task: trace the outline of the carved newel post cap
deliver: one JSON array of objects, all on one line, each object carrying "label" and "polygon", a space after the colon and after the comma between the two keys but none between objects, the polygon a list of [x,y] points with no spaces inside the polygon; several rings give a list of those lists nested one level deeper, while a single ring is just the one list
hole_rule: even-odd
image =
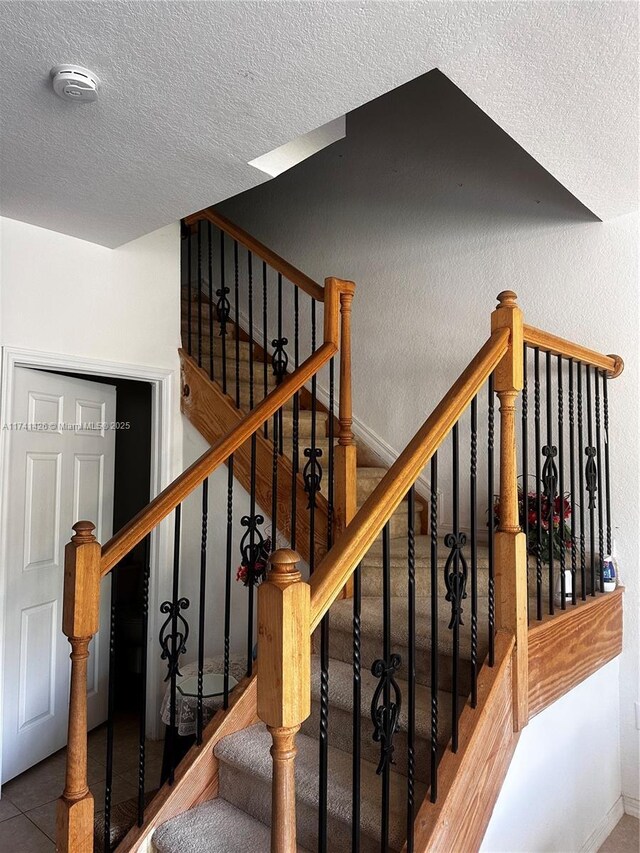
[{"label": "carved newel post cap", "polygon": [[498,307],[513,307],[517,305],[517,294],[513,291],[509,290],[505,290],[498,294],[497,299],[499,304]]},{"label": "carved newel post cap", "polygon": [[95,529],[95,525],[90,521],[82,520],[75,523],[72,528],[76,532],[71,541],[75,543],[83,543],[95,541],[95,536],[93,532]]},{"label": "carved newel post cap", "polygon": [[296,552],[290,549],[283,548],[277,550],[272,553],[269,559],[270,569],[268,578],[272,583],[283,584],[287,584],[295,582],[301,579],[301,574],[297,568],[297,565],[301,559],[300,555]]}]

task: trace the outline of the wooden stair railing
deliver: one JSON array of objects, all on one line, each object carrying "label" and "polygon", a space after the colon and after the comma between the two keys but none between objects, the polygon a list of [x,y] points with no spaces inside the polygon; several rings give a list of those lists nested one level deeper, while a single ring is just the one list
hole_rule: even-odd
[{"label": "wooden stair railing", "polygon": [[[307,655],[306,638],[322,624],[376,538],[383,533],[383,554],[387,548],[384,537],[386,523],[468,407],[474,405],[478,392],[489,379],[489,397],[496,393],[500,401],[499,522],[495,537],[495,575],[489,579],[489,666],[499,662],[500,679],[508,678],[512,701],[502,707],[501,727],[491,748],[501,758],[492,765],[500,779],[480,775],[477,781],[487,800],[476,810],[465,837],[479,843],[499,792],[519,731],[528,723],[528,711],[527,541],[520,527],[515,402],[524,385],[525,341],[562,357],[579,360],[617,377],[623,362],[618,356],[605,356],[524,325],[514,292],[506,291],[498,296],[498,305],[491,318],[491,336],[394,463],[305,584],[295,569],[300,557],[289,551],[272,554],[273,572],[259,591],[259,659],[270,662],[258,674],[258,710],[273,735],[272,822],[272,853],[293,853],[296,849],[294,776],[295,734],[310,711],[308,701],[308,672],[293,651],[298,643]],[[404,850],[446,849],[438,845],[455,837],[448,812],[440,804],[450,791],[440,792],[437,811],[433,811],[436,777],[432,769],[431,802],[425,801],[415,835],[412,822],[408,821],[410,838]],[[483,685],[465,712],[460,761],[448,761],[444,784],[452,790],[456,770],[487,753],[470,746],[474,742],[473,720],[482,720],[482,737],[488,744],[488,713],[473,712],[474,703],[489,696]],[[287,613],[271,604],[277,591],[286,581],[302,605]],[[385,810],[389,810],[388,785],[383,776],[381,843],[386,850]],[[354,680],[360,666],[360,639],[354,635]],[[495,684],[499,694],[505,682],[484,676],[482,685]],[[273,721],[287,719],[287,732],[274,730]],[[384,700],[391,715],[390,686],[386,681]],[[395,666],[387,659],[378,662],[392,674]],[[359,630],[359,612],[354,611],[354,632]],[[460,602],[452,603],[452,625]],[[472,801],[479,804],[483,794],[476,790]],[[454,730],[452,753],[458,750],[457,735]],[[411,524],[409,534],[409,564],[412,559]],[[493,421],[490,413],[490,443],[493,447]],[[393,723],[381,740],[393,737]],[[328,671],[323,688],[328,696]],[[416,816],[411,798],[409,814]],[[499,655],[494,637],[500,637]],[[359,698],[353,716],[360,713]],[[452,555],[461,543],[454,541]],[[413,781],[407,788],[413,798]],[[461,789],[457,784],[458,808]],[[449,590],[453,601],[456,587]]]},{"label": "wooden stair railing", "polygon": [[[88,645],[97,631],[100,605],[100,579],[105,576],[175,509],[178,513],[182,502],[272,418],[340,351],[340,334],[349,343],[349,307],[354,293],[354,284],[330,277],[322,288],[233,225],[210,210],[198,215],[215,221],[236,239],[251,246],[254,251],[274,265],[299,287],[324,304],[324,339],[318,348],[292,372],[284,375],[278,385],[240,419],[235,428],[220,439],[106,543],[101,548],[93,533],[94,526],[89,522],[80,521],[74,525],[75,534],[65,550],[65,581],[63,615],[63,630],[71,645],[71,685],[66,779],[64,791],[58,802],[56,836],[57,849],[66,853],[83,853],[93,850],[94,820],[93,798],[87,783],[87,675]],[[342,399],[350,401],[350,356],[347,348],[341,365]],[[344,430],[340,435],[344,447],[349,449],[353,441],[349,433],[350,417],[344,408]],[[348,507],[356,501],[349,493],[350,483],[342,483],[337,490]],[[350,461],[345,461],[336,468],[336,483],[347,477]]]}]

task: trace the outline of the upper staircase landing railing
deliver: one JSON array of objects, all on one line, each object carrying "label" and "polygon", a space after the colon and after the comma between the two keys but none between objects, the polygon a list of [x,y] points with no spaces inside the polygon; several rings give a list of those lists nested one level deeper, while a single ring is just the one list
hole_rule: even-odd
[{"label": "upper staircase landing railing", "polygon": [[[114,774],[114,706],[117,580],[120,561],[137,548],[143,548],[143,630],[139,716],[138,779],[138,827],[143,825],[150,787],[145,777],[147,666],[150,564],[147,536],[172,514],[174,518],[174,552],[171,597],[161,605],[161,612],[167,617],[160,633],[161,658],[166,662],[170,696],[170,714],[166,776],[171,785],[177,763],[175,752],[177,677],[189,630],[183,612],[191,604],[180,592],[181,551],[183,520],[183,502],[199,489],[202,511],[197,639],[188,646],[197,649],[197,744],[203,739],[204,657],[208,638],[205,634],[207,566],[208,479],[221,466],[227,463],[232,492],[234,454],[250,443],[254,470],[256,437],[267,433],[271,421],[276,455],[278,424],[282,433],[283,410],[294,401],[294,411],[308,383],[315,390],[318,373],[327,368],[332,378],[334,358],[339,354],[341,378],[338,439],[345,445],[332,456],[331,473],[335,488],[336,528],[347,523],[349,506],[355,506],[355,497],[349,494],[349,484],[355,481],[348,468],[355,463],[351,426],[350,348],[350,314],[354,283],[328,277],[323,288],[224,218],[209,209],[187,219],[187,229],[195,228],[196,263],[192,265],[191,241],[187,255],[187,281],[182,283],[183,334],[203,370],[209,361],[212,379],[214,358],[220,350],[229,357],[230,376],[235,373],[235,396],[240,412],[236,426],[209,449],[101,547],[94,537],[92,522],[78,521],[74,526],[75,534],[65,550],[63,630],[71,645],[71,679],[66,777],[64,791],[58,802],[57,850],[78,853],[94,850],[94,804],[87,777],[87,670],[89,645],[99,626],[101,580],[110,574],[112,585],[110,632],[107,742],[104,812],[100,845],[112,850],[117,841],[111,821]],[[267,298],[274,287],[268,284],[267,265],[277,276],[277,365],[282,365],[282,348],[287,342],[282,333],[283,310],[282,277],[293,284],[295,306],[299,306],[298,290],[310,298],[313,328],[310,352],[302,354],[297,342],[290,369],[279,370],[276,383],[264,381],[264,394],[254,394],[254,357],[258,342],[251,322],[247,333],[240,324],[239,252],[244,246],[249,273],[249,288],[245,304],[252,316],[252,264],[255,255],[263,261],[263,310],[266,336]],[[255,633],[252,583],[247,593],[247,675],[252,673]],[[211,237],[214,224],[222,238],[222,277],[215,300]],[[225,602],[224,707],[228,707],[231,685],[229,659],[229,601]],[[241,399],[240,360],[231,358],[242,350],[251,371],[249,394]],[[235,304],[224,278],[225,240],[231,250]],[[247,531],[251,565],[258,560],[253,528]],[[322,326],[316,343],[316,304],[323,310]],[[231,553],[227,557],[226,596],[230,597]],[[220,336],[226,325],[235,325],[234,334]]]},{"label": "upper staircase landing railing", "polygon": [[[271,557],[272,571],[258,594],[259,653],[258,714],[267,724],[273,738],[272,853],[292,853],[296,850],[295,789],[295,735],[310,712],[309,671],[310,635],[320,627],[320,649],[328,648],[329,610],[351,578],[355,579],[353,606],[353,725],[352,836],[355,850],[360,840],[360,728],[362,677],[360,564],[378,536],[382,535],[381,655],[370,671],[381,679],[371,707],[381,752],[379,770],[381,774],[380,849],[388,849],[390,834],[390,764],[401,704],[408,702],[408,739],[406,797],[406,853],[413,851],[418,786],[415,749],[416,707],[416,669],[425,666],[416,655],[416,605],[415,538],[411,510],[407,528],[407,612],[398,623],[399,605],[391,600],[391,555],[387,523],[406,495],[412,508],[413,486],[424,467],[431,461],[430,622],[422,626],[422,647],[430,648],[431,741],[430,800],[436,802],[439,717],[438,698],[443,676],[438,670],[438,621],[439,577],[437,521],[437,457],[446,437],[451,434],[453,530],[444,540],[450,552],[443,569],[452,638],[452,670],[447,675],[452,705],[451,751],[457,751],[458,696],[461,686],[463,609],[470,608],[470,703],[475,708],[478,669],[481,663],[478,635],[482,619],[488,618],[488,664],[493,666],[493,638],[499,629],[515,638],[512,673],[514,727],[517,732],[528,723],[528,683],[529,555],[533,555],[538,568],[532,592],[540,601],[544,536],[549,550],[548,602],[552,613],[554,597],[566,608],[570,585],[575,605],[576,541],[581,542],[583,580],[585,543],[584,502],[589,501],[590,584],[583,585],[582,596],[606,590],[603,575],[594,568],[610,548],[610,511],[607,379],[620,374],[623,361],[617,356],[605,356],[524,325],[514,292],[504,291],[491,318],[491,336],[371,494],[306,584],[297,570],[298,555],[290,551],[275,552]],[[488,382],[488,584],[484,608],[479,608],[479,582],[477,556],[478,393]],[[525,481],[531,465],[527,447],[527,354],[535,354],[536,483],[532,500],[537,504],[536,537],[530,539],[528,489],[519,485],[518,460],[522,462]],[[319,820],[319,851],[327,849],[327,718],[330,681],[328,666],[321,665],[320,691]],[[471,544],[470,569],[465,555],[466,537],[459,528],[460,497],[459,426],[465,411],[470,410],[470,466]],[[500,402],[499,494],[493,499],[494,392]],[[541,383],[538,369],[539,351],[545,351],[547,444],[540,446]],[[564,512],[581,515],[580,533],[574,527],[568,544],[557,508],[558,500]],[[522,389],[522,455],[518,456],[516,404]],[[586,372],[587,445],[583,442],[582,373]],[[573,559],[573,580],[566,578],[565,554],[570,545]],[[396,679],[401,665],[408,692],[405,700]],[[407,664],[393,650],[401,642],[409,648]],[[560,575],[554,575],[554,548],[561,548]],[[573,416],[574,372],[577,378],[578,414]],[[569,467],[570,493],[564,496],[564,467]],[[569,428],[563,418],[567,386],[570,421]],[[604,455],[601,459],[601,429],[605,432]],[[557,358],[557,371],[551,371],[551,358]],[[568,383],[563,381],[565,366],[570,372]],[[600,520],[596,536],[595,514]]]}]

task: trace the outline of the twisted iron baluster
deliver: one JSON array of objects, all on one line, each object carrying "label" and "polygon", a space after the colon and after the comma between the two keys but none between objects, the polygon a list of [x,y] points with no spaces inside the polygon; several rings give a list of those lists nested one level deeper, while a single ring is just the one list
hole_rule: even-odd
[{"label": "twisted iron baluster", "polygon": [[352,837],[352,850],[356,853],[360,850],[360,804],[361,742],[361,567],[359,564],[353,575],[353,680],[352,721],[352,811],[351,815]]},{"label": "twisted iron baluster", "polygon": [[[559,507],[559,524],[558,531],[559,535],[560,565],[560,587],[561,609],[566,611],[566,578],[565,574],[566,564],[566,556],[564,536],[564,514],[565,504],[564,481],[564,399],[563,376],[563,362],[562,357],[557,355],[557,395],[558,417],[558,455],[559,477],[558,483],[559,491],[558,499]],[[552,513],[555,508],[552,506]]]},{"label": "twisted iron baluster", "polygon": [[600,391],[599,370],[594,368],[595,397],[596,446],[598,463],[597,468],[598,520],[599,571],[600,590],[604,592],[604,578],[603,574],[604,570],[603,561],[604,555],[604,515],[602,479],[602,465],[600,461],[602,457],[601,430],[601,402]]},{"label": "twisted iron baluster", "polygon": [[438,511],[437,500],[438,464],[436,451],[431,460],[430,524],[430,580],[431,602],[431,730],[430,781],[430,802],[435,803],[437,799],[437,755],[438,733],[438,578],[437,570],[438,565]]},{"label": "twisted iron baluster", "polygon": [[470,650],[472,682],[471,699],[471,704],[474,709],[477,705],[478,635],[478,578],[477,555],[477,520],[476,516],[477,482],[477,396],[471,401],[470,471],[470,511],[471,533],[471,646]]},{"label": "twisted iron baluster", "polygon": [[416,633],[416,600],[415,577],[415,532],[414,528],[415,508],[415,490],[412,485],[408,493],[407,511],[408,515],[407,534],[407,559],[408,573],[407,584],[408,606],[408,726],[407,739],[407,813],[406,817],[407,837],[407,853],[413,853],[414,842],[415,778],[415,711],[416,674],[415,657]]},{"label": "twisted iron baluster", "polygon": [[575,498],[576,481],[575,474],[575,416],[574,405],[575,401],[574,392],[574,360],[569,358],[569,390],[568,394],[569,404],[569,432],[570,454],[570,495],[571,517],[571,566],[572,588],[572,604],[576,605],[577,563],[576,507]]},{"label": "twisted iron baluster", "polygon": [[141,651],[142,659],[141,664],[139,726],[138,781],[137,826],[142,826],[144,819],[144,811],[146,748],[147,668],[148,649],[146,639],[148,635],[149,595],[150,563],[150,556],[149,535],[144,539],[144,562],[142,596],[142,636],[144,640]]},{"label": "twisted iron baluster", "polygon": [[[528,464],[528,353],[528,347],[524,343],[523,350],[523,378],[522,401],[522,474],[523,481],[522,490],[523,512],[523,531],[525,535],[525,551],[527,586],[528,590],[529,568],[529,527]],[[530,621],[529,604],[529,598],[527,594],[527,614],[528,622]]]},{"label": "twisted iron baluster", "polygon": [[609,422],[607,373],[603,372],[602,376],[603,382],[604,443],[605,451],[605,478],[606,500],[606,539],[607,555],[611,555],[612,551],[612,531],[611,508],[610,473],[609,442]]},{"label": "twisted iron baluster", "polygon": [[233,491],[234,469],[234,456],[232,455],[228,458],[227,497],[226,551],[225,599],[224,610],[224,668],[223,707],[227,710],[229,699],[230,647],[231,592],[232,572],[233,513]]},{"label": "twisted iron baluster", "polygon": [[535,467],[536,489],[536,540],[535,549],[536,571],[536,615],[538,620],[542,620],[543,614],[542,584],[543,580],[542,555],[542,479],[541,456],[541,395],[539,365],[540,350],[536,347],[534,351],[534,415],[535,437]]},{"label": "twisted iron baluster", "polygon": [[[580,516],[580,559],[581,581],[581,596],[582,600],[586,600],[586,593],[587,589],[586,578],[586,552],[585,529],[585,494],[584,471],[581,461],[579,460],[578,468],[579,472]],[[577,388],[577,409],[578,431],[578,445],[581,450],[584,446],[583,425],[582,390],[582,366],[578,361],[577,368],[578,385]]]},{"label": "twisted iron baluster", "polygon": [[489,568],[488,573],[488,627],[489,631],[488,644],[488,656],[489,666],[494,666],[495,660],[495,578],[494,555],[494,510],[493,506],[494,498],[494,441],[495,419],[494,375],[492,372],[488,381],[488,486],[489,518],[488,557]]}]

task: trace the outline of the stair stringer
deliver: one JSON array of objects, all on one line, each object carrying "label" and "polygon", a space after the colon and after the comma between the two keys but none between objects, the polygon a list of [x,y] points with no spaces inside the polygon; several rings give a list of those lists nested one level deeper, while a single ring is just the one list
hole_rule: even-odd
[{"label": "stair stringer", "polygon": [[512,675],[515,643],[513,634],[500,630],[495,637],[495,667],[483,666],[478,677],[478,706],[474,709],[467,703],[460,718],[459,731],[459,748],[455,755],[449,748],[445,751],[438,768],[438,803],[431,803],[427,797],[418,810],[414,827],[414,848],[417,853],[450,853],[454,850],[469,853],[479,849],[513,755],[519,736],[514,730]]},{"label": "stair stringer", "polygon": [[[210,380],[205,370],[199,367],[193,358],[180,349],[182,387],[181,410],[205,439],[212,444],[235,429],[244,416],[216,382]],[[273,445],[260,431],[256,436],[256,502],[267,516],[271,516],[273,456]],[[278,498],[278,530],[287,541],[291,541],[291,495],[293,470],[291,462],[286,456],[277,456]],[[310,555],[310,533],[308,505],[308,498],[302,477],[298,474],[296,480],[298,511],[296,515],[296,549],[308,564]],[[327,534],[328,504],[323,495],[317,493],[315,515],[315,558],[317,563],[326,552]],[[250,491],[251,476],[250,471],[251,447],[248,441],[234,455],[234,476],[246,490]]]},{"label": "stair stringer", "polygon": [[160,824],[198,805],[218,796],[218,760],[213,752],[216,744],[225,737],[259,722],[257,711],[257,674],[250,678],[246,677],[233,689],[228,710],[218,711],[204,729],[202,743],[191,747],[176,769],[173,785],[164,784],[146,809],[142,826],[134,825],[116,849],[116,853],[153,853],[152,836]]}]

